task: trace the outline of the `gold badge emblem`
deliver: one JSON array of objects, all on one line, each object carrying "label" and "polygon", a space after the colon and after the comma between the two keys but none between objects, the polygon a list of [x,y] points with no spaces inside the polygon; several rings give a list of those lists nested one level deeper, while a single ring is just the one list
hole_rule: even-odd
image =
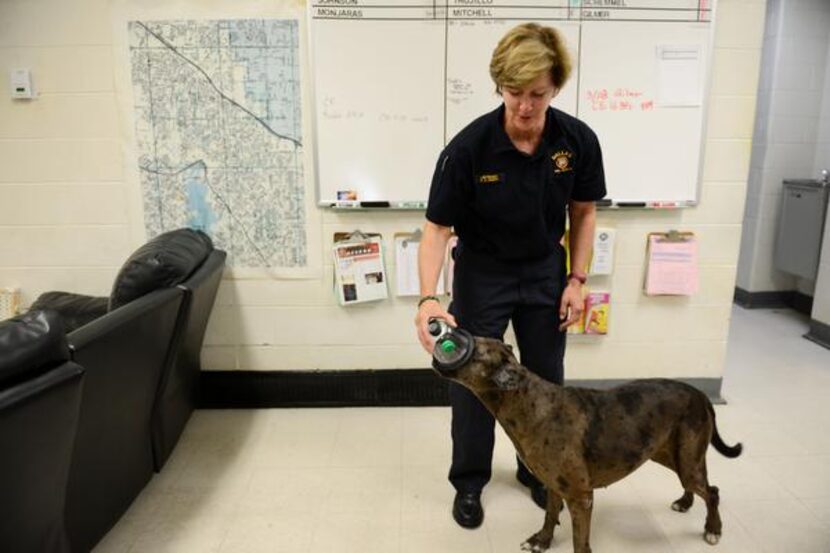
[{"label": "gold badge emblem", "polygon": [[561,150],[556,152],[551,156],[554,164],[554,173],[562,173],[574,170],[573,169],[571,161],[573,154],[569,151],[565,150]]}]

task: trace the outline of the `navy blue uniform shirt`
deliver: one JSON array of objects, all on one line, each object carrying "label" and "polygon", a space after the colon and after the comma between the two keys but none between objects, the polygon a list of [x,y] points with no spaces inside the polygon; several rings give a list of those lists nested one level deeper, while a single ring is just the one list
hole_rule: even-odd
[{"label": "navy blue uniform shirt", "polygon": [[426,216],[429,221],[442,226],[453,227],[465,247],[476,253],[491,256],[501,261],[520,261],[537,259],[549,255],[558,248],[565,228],[566,208],[569,201],[595,201],[603,198],[606,192],[601,150],[597,137],[585,123],[557,109],[549,107],[541,140],[534,155],[523,153],[514,146],[504,129],[504,105],[478,118],[457,134],[439,156],[431,186]]}]

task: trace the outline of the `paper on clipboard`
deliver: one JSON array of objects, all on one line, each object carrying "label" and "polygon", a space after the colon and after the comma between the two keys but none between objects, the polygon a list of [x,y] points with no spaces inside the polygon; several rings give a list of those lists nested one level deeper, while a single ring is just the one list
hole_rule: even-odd
[{"label": "paper on clipboard", "polygon": [[[395,234],[394,242],[396,265],[396,295],[401,296],[420,296],[420,283],[418,269],[418,252],[420,244],[420,235],[415,233]],[[440,295],[445,293],[444,280],[444,269],[442,268],[437,285],[436,294]]]},{"label": "paper on clipboard", "polygon": [[648,244],[647,269],[645,283],[645,291],[647,295],[692,295],[697,293],[699,286],[698,263],[698,242],[692,233],[678,233],[666,235],[659,233],[651,233],[648,238]]},{"label": "paper on clipboard", "polygon": [[333,246],[336,291],[340,304],[344,305],[384,299],[388,297],[384,267],[382,242],[380,236],[368,236],[363,239],[355,241],[335,242]]},{"label": "paper on clipboard", "polygon": [[458,242],[458,235],[452,235],[448,241],[447,245],[446,260],[445,264],[446,272],[446,289],[450,295],[452,294],[453,286],[454,267],[455,263],[454,258],[454,251]]},{"label": "paper on clipboard", "polygon": [[699,45],[662,45],[657,47],[656,55],[657,61],[657,100],[659,105],[665,107],[694,107],[702,105],[702,53]]}]

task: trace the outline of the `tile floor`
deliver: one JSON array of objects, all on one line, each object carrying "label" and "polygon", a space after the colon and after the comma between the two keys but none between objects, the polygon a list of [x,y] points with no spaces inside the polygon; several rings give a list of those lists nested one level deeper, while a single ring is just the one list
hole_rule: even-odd
[{"label": "tile floor", "polygon": [[[95,552],[350,553],[518,553],[520,543],[541,526],[543,514],[515,480],[513,454],[508,438],[498,433],[493,478],[484,493],[485,524],[475,532],[455,526],[449,513],[453,494],[447,480],[449,408],[358,408],[350,409],[299,409],[196,412],[164,471],[155,476],[115,528],[102,540]],[[746,451],[739,459],[729,460],[709,449],[710,482],[720,487],[724,536],[714,549],[702,540],[705,510],[699,499],[688,514],[675,513],[668,505],[682,493],[673,473],[651,462],[621,482],[596,492],[592,536],[593,550],[598,553],[745,553],[829,553],[830,541],[830,351],[800,337],[807,330],[807,319],[789,310],[746,310],[734,307],[723,389],[728,405],[717,407],[719,427],[726,443],[743,442]],[[570,518],[564,513],[551,551],[571,552]]]}]

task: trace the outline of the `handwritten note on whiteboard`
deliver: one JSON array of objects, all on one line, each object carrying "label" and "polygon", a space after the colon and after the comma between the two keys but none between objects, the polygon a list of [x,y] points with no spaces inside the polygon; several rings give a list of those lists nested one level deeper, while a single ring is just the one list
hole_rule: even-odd
[{"label": "handwritten note on whiteboard", "polygon": [[692,234],[685,234],[679,239],[671,240],[658,234],[650,234],[648,244],[648,252],[645,291],[647,295],[694,295],[698,290],[699,286],[698,263],[698,242]]}]

